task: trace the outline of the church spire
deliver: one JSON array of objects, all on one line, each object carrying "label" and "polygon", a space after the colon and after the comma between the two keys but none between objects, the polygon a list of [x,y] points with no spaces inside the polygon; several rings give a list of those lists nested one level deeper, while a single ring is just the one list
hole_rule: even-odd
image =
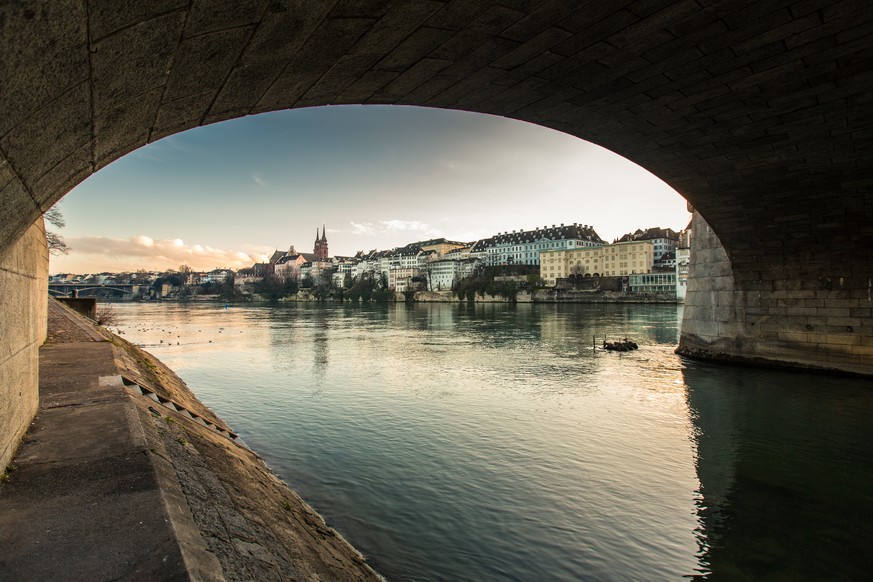
[{"label": "church spire", "polygon": [[329,256],[328,243],[326,236],[326,226],[323,225],[320,235],[318,227],[316,230],[316,238],[314,246],[314,253],[317,261],[328,261]]}]

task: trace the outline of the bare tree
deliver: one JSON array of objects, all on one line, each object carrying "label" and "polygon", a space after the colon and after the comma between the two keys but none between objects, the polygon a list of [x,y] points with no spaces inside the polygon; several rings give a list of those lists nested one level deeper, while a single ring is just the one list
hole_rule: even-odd
[{"label": "bare tree", "polygon": [[97,308],[95,320],[98,325],[104,326],[117,326],[120,322],[120,317],[112,303],[100,303]]},{"label": "bare tree", "polygon": [[[68,254],[71,249],[66,243],[63,237],[56,232],[47,230],[46,235],[49,252],[54,255]],[[55,206],[44,213],[44,219],[57,228],[61,228],[65,227],[65,220],[59,208]]]},{"label": "bare tree", "polygon": [[52,231],[46,231],[46,235],[49,252],[54,255],[68,254],[71,249],[66,243],[63,237]]}]

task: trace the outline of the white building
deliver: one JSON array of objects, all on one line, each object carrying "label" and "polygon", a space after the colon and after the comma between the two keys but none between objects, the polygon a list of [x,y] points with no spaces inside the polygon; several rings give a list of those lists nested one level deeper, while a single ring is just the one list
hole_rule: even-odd
[{"label": "white building", "polygon": [[228,269],[216,269],[204,274],[200,279],[201,283],[218,282],[223,282],[229,277],[233,277],[233,271]]},{"label": "white building", "polygon": [[488,266],[511,265],[540,265],[540,252],[558,250],[571,250],[598,247],[606,244],[589,225],[583,225],[575,224],[546,227],[525,231],[520,230],[501,233],[488,239],[483,239],[474,243],[469,256],[479,258]]},{"label": "white building", "polygon": [[628,275],[628,288],[631,293],[668,293],[672,295],[676,293],[677,285],[677,278],[675,270],[666,272],[638,273]]},{"label": "white building", "polygon": [[688,275],[690,259],[690,248],[677,248],[676,253],[676,294],[677,298],[680,302],[684,302],[687,290]]},{"label": "white building", "polygon": [[428,289],[432,291],[441,291],[452,290],[455,284],[463,279],[472,275],[476,267],[479,263],[479,259],[465,258],[467,259],[454,258],[433,261],[427,265]]}]

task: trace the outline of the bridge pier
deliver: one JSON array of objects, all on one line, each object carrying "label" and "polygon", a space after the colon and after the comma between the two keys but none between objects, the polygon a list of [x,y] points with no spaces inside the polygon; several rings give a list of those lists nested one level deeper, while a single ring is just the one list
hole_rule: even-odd
[{"label": "bridge pier", "polygon": [[693,220],[692,256],[678,353],[692,357],[732,362],[816,369],[873,376],[873,257],[864,251],[848,254],[821,244],[802,257],[773,256],[764,254],[731,258],[712,229],[696,211]]}]

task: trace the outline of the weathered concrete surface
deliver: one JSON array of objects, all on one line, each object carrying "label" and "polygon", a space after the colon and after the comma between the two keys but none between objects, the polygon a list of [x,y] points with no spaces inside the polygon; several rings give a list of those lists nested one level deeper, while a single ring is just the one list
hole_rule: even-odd
[{"label": "weathered concrete surface", "polygon": [[873,277],[873,253],[858,257],[854,265],[839,263],[839,251],[835,249],[827,271],[835,273],[830,277],[821,276],[822,266],[811,256],[808,264],[788,265],[765,263],[740,269],[729,259],[725,250],[705,220],[696,213],[693,220],[694,252],[691,263],[679,352],[685,355],[725,361],[785,365],[873,375],[873,298],[870,293]]},{"label": "weathered concrete surface", "polygon": [[36,413],[39,402],[38,391],[38,349],[46,337],[46,306],[48,267],[48,253],[43,222],[39,219],[14,246],[0,263],[0,473],[6,467],[28,426]]},{"label": "weathered concrete surface", "polygon": [[[0,488],[0,565],[4,579],[17,580],[371,580],[378,579],[360,555],[264,466],[256,456],[216,430],[228,428],[187,390],[183,383],[153,357],[90,324],[71,311],[51,301],[49,338],[41,353],[41,410],[13,463],[14,469]],[[153,399],[125,387],[121,374],[148,386]]]}]

